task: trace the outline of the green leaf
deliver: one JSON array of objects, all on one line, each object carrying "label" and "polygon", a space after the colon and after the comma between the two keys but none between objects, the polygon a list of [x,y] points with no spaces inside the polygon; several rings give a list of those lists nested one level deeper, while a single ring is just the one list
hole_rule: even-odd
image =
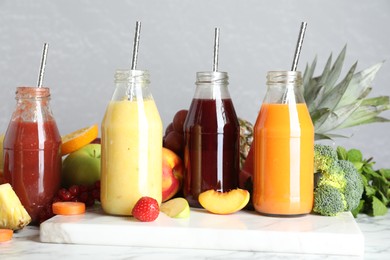
[{"label": "green leaf", "polygon": [[340,125],[339,124],[338,129],[350,127],[363,124],[378,122],[389,122],[390,120],[382,117],[377,117],[380,113],[390,109],[389,97],[377,97],[372,99],[366,99],[361,101],[361,105],[355,110],[351,113],[350,117],[346,120]]},{"label": "green leaf", "polygon": [[386,214],[388,209],[387,208],[382,202],[382,201],[378,199],[378,198],[374,196],[372,202],[372,215],[375,216],[382,216]]},{"label": "green leaf", "polygon": [[339,127],[344,124],[345,121],[350,120],[351,115],[359,108],[360,102],[361,101],[359,101],[355,103],[341,108],[336,111],[329,111],[328,116],[325,121],[323,121],[321,125],[315,124],[314,123],[315,129],[315,131],[319,133],[326,133],[332,130],[333,130],[337,129],[342,127]]},{"label": "green leaf", "polygon": [[325,95],[322,101],[318,106],[320,108],[327,107],[331,109],[331,110],[335,109],[345,92],[348,87],[351,80],[354,74],[355,70],[357,66],[356,62],[351,68],[344,79],[338,84],[328,93]]},{"label": "green leaf", "polygon": [[386,178],[386,179],[390,179],[390,169],[387,169],[383,168],[378,170],[380,174]]},{"label": "green leaf", "polygon": [[327,134],[315,133],[315,140],[332,140],[336,138],[349,138],[349,136],[340,135],[338,134]]},{"label": "green leaf", "polygon": [[382,203],[383,203],[386,207],[389,202],[389,198],[388,200],[387,194],[385,194],[380,190],[378,190],[378,194],[380,195],[380,199]]},{"label": "green leaf", "polygon": [[359,215],[357,214],[361,212],[360,211],[364,208],[364,206],[365,201],[364,200],[360,200],[360,201],[357,207],[351,211],[351,212],[355,218]]},{"label": "green leaf", "polygon": [[371,90],[371,85],[377,73],[383,64],[383,61],[353,75],[347,90],[345,92],[338,105],[340,107],[351,103],[358,99],[362,99],[362,98],[366,97]]},{"label": "green leaf", "polygon": [[303,77],[303,86],[305,101],[309,104],[310,104],[312,100],[308,98],[310,98],[310,97],[314,98],[315,97],[312,93],[316,91],[315,87],[311,87],[312,85],[316,87],[315,80],[313,77],[316,66],[317,60],[317,56],[316,56],[311,65],[312,66],[308,66],[307,64]]},{"label": "green leaf", "polygon": [[336,149],[336,150],[338,157],[339,160],[347,160],[347,151],[344,147],[340,146],[339,145]]},{"label": "green leaf", "polygon": [[365,186],[365,193],[367,197],[371,197],[375,195],[377,190],[377,189],[371,186]]},{"label": "green leaf", "polygon": [[[319,86],[319,87],[314,89],[312,94],[310,95],[313,95],[310,102],[308,103],[307,104],[309,112],[313,113],[312,112],[317,110],[321,110],[321,108],[318,108],[318,104],[322,101],[324,94],[325,89],[324,88],[323,86]],[[329,109],[327,108],[323,108],[325,109],[329,111]],[[305,101],[306,103],[306,100]]]},{"label": "green leaf", "polygon": [[332,55],[331,53],[325,65],[322,73],[320,79],[319,77],[319,81],[317,84],[324,87],[325,94],[329,93],[329,91],[334,87],[326,84],[328,80],[328,76],[330,72],[330,69],[332,61]]},{"label": "green leaf", "polygon": [[347,45],[345,45],[340,53],[337,58],[332,68],[328,77],[328,79],[327,86],[333,88],[337,81],[341,73],[344,61],[346,54],[346,49]]},{"label": "green leaf", "polygon": [[363,156],[360,150],[356,149],[350,149],[347,153],[347,159],[352,162],[362,162],[363,158]]},{"label": "green leaf", "polygon": [[321,127],[321,126],[327,119],[329,117],[329,113],[330,113],[329,109],[326,108],[320,109],[314,111],[311,113],[311,117],[313,124],[315,128],[316,129],[317,129],[316,133],[320,133],[321,132],[317,130]]}]

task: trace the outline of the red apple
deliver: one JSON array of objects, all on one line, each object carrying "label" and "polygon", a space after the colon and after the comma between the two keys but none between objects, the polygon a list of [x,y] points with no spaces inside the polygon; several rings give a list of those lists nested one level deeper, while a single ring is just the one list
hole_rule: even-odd
[{"label": "red apple", "polygon": [[180,157],[175,153],[169,149],[163,147],[162,154],[162,202],[166,201],[173,197],[182,187],[183,173],[183,163]]}]

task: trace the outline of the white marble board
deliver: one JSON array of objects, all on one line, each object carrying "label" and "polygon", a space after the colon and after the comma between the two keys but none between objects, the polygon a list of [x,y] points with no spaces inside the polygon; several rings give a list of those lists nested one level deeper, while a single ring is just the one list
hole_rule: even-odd
[{"label": "white marble board", "polygon": [[66,216],[56,216],[42,223],[40,227],[40,241],[50,243],[87,244],[173,248],[214,249],[295,253],[349,255],[364,255],[364,237],[350,212],[345,212],[335,217],[329,217],[314,215],[309,215],[298,217],[280,218],[263,216],[251,211],[242,211],[229,215],[214,215],[200,209],[191,209],[191,216],[187,219],[173,219],[161,213],[155,222],[140,222],[131,217],[122,217],[105,215],[100,208],[95,208],[82,215]]}]

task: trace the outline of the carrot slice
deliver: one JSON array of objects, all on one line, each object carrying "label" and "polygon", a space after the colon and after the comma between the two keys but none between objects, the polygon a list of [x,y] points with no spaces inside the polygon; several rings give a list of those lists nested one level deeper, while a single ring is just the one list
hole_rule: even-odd
[{"label": "carrot slice", "polygon": [[74,215],[81,214],[85,213],[85,203],[81,202],[71,202],[67,201],[69,202],[56,202],[52,204],[52,210],[54,214],[59,215]]},{"label": "carrot slice", "polygon": [[79,149],[88,144],[98,137],[98,126],[99,125],[95,124],[88,127],[82,128],[73,132],[70,133],[64,136],[62,136],[62,142],[61,151],[62,155],[65,155],[73,152]]},{"label": "carrot slice", "polygon": [[11,229],[0,229],[0,242],[3,242],[11,240],[13,236],[13,230]]}]

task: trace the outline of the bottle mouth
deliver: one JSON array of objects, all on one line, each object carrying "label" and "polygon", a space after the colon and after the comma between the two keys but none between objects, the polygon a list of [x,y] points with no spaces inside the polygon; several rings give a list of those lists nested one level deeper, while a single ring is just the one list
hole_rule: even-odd
[{"label": "bottle mouth", "polygon": [[22,86],[16,88],[16,99],[22,98],[25,99],[32,99],[45,98],[49,98],[50,96],[50,89],[47,87],[34,87]]},{"label": "bottle mouth", "polygon": [[128,70],[122,69],[118,69],[115,73],[115,83],[150,83],[149,74],[149,72],[145,70],[134,70],[126,69]]},{"label": "bottle mouth", "polygon": [[195,84],[213,83],[214,84],[228,84],[228,78],[229,80],[228,73],[226,72],[219,72],[207,71],[203,71],[201,72],[197,72],[196,75],[196,82]]},{"label": "bottle mouth", "polygon": [[302,79],[301,72],[299,71],[269,71],[267,74],[267,85],[269,84],[273,84],[300,85],[302,84]]}]

